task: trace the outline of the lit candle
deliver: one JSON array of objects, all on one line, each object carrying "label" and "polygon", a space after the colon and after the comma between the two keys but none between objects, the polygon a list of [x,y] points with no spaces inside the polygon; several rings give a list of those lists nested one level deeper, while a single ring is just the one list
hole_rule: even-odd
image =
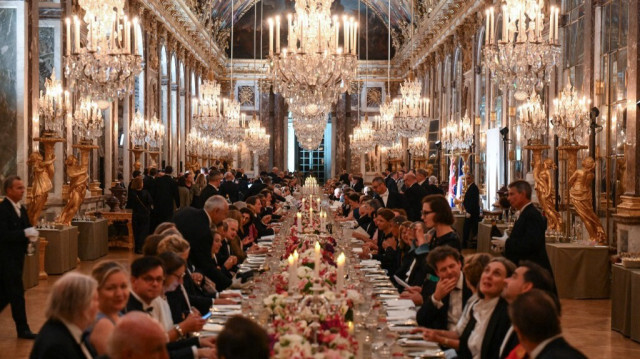
[{"label": "lit candle", "polygon": [[138,33],[138,21],[137,17],[133,19],[133,34],[134,32],[133,41],[133,54],[137,54]]},{"label": "lit candle", "polygon": [[333,22],[335,30],[334,35],[334,50],[336,53],[339,46],[338,41],[339,43],[339,34],[340,24],[337,16],[334,16],[333,18]]},{"label": "lit candle", "polygon": [[292,15],[290,12],[288,15],[287,13],[288,27],[288,46],[295,46],[293,39],[293,33],[294,35],[292,24]]},{"label": "lit candle", "polygon": [[273,23],[273,19],[269,18],[268,20],[269,30],[269,55],[272,56],[273,56],[273,28],[274,24]]},{"label": "lit candle", "polygon": [[349,51],[349,24],[347,20],[346,15],[343,19],[344,26],[343,33],[344,41],[343,45],[344,49],[344,53],[347,54]]},{"label": "lit candle", "polygon": [[66,27],[66,55],[69,56],[70,56],[71,48],[71,32],[70,19],[68,18],[65,19]]},{"label": "lit candle", "polygon": [[351,50],[352,54],[355,54],[357,49],[357,41],[358,27],[358,23],[354,22],[353,24],[352,22],[352,29],[353,35],[352,48]]},{"label": "lit candle", "polygon": [[354,322],[352,321],[348,321],[347,324],[349,334],[352,335],[354,334],[355,330],[354,326]]},{"label": "lit candle", "polygon": [[293,255],[289,255],[288,260],[289,268],[288,266],[289,277],[289,281],[288,286],[290,295],[291,294],[293,294],[295,289],[297,286],[297,272]]},{"label": "lit candle", "polygon": [[320,262],[321,248],[319,242],[315,241],[314,254],[314,274],[316,278],[319,278],[320,268]]},{"label": "lit candle", "polygon": [[80,52],[80,24],[78,19],[77,16],[74,16],[74,50],[76,53]]},{"label": "lit candle", "polygon": [[489,43],[489,22],[490,24],[489,15],[489,10],[488,8],[485,12],[485,45],[488,45]]},{"label": "lit candle", "polygon": [[280,53],[280,25],[281,27],[280,21],[280,17],[276,15],[276,53]]},{"label": "lit candle", "polygon": [[302,233],[302,215],[299,211],[297,214],[297,231],[298,233]]},{"label": "lit candle", "polygon": [[555,11],[555,20],[554,25],[555,23],[554,36],[554,43],[557,43],[558,41],[558,23],[559,9],[558,7],[554,7]]},{"label": "lit candle", "polygon": [[130,22],[128,20],[126,16],[125,15],[124,24],[124,52],[129,54],[130,50],[130,30],[129,26]]},{"label": "lit candle", "polygon": [[549,32],[549,43],[552,43],[553,41],[553,37],[554,19],[554,14],[553,7],[551,7],[550,10],[550,20],[549,25],[550,23]]},{"label": "lit candle", "polygon": [[319,198],[318,197],[316,201],[318,210],[320,210],[321,203],[321,199]]},{"label": "lit candle", "polygon": [[337,266],[337,277],[336,288],[338,292],[341,292],[344,288],[344,273],[345,255],[343,251],[338,257],[336,262]]}]

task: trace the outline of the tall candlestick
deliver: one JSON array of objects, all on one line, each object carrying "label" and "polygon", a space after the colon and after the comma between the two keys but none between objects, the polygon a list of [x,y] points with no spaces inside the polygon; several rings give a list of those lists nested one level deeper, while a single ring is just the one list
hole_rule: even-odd
[{"label": "tall candlestick", "polygon": [[280,17],[276,15],[276,53],[280,53],[280,25],[281,27],[280,21]]},{"label": "tall candlestick", "polygon": [[80,51],[80,25],[79,20],[76,15],[75,17],[74,15],[74,51],[77,53],[81,52]]},{"label": "tall candlestick", "polygon": [[338,44],[339,42],[339,31],[340,25],[338,21],[338,17],[334,15],[333,19],[334,29],[335,29],[334,34],[334,50],[336,53],[339,46]]},{"label": "tall candlestick", "polygon": [[314,272],[315,278],[319,278],[320,276],[320,264],[321,248],[319,242],[315,241],[314,252]]},{"label": "tall candlestick", "polygon": [[343,20],[344,26],[343,32],[344,42],[343,46],[344,48],[344,52],[346,55],[349,51],[349,24],[346,18],[346,16]]},{"label": "tall candlestick", "polygon": [[133,48],[132,54],[137,54],[138,33],[138,21],[137,17],[133,19],[133,23],[132,27],[133,31],[133,44],[132,48]]},{"label": "tall candlestick", "polygon": [[299,211],[297,214],[297,231],[298,233],[302,233],[302,215]]},{"label": "tall candlestick", "polygon": [[489,15],[489,10],[488,8],[485,12],[485,45],[488,45],[489,43],[489,22],[490,24]]},{"label": "tall candlestick", "polygon": [[273,57],[273,21],[271,18],[268,20],[269,30],[269,55]]},{"label": "tall candlestick", "polygon": [[338,257],[336,262],[337,266],[337,277],[336,288],[338,292],[341,292],[344,288],[344,273],[345,255],[343,251]]},{"label": "tall candlestick", "polygon": [[71,32],[70,19],[68,18],[65,19],[66,27],[66,55],[69,56],[70,56],[71,48]]},{"label": "tall candlestick", "polygon": [[288,26],[287,31],[288,29],[288,47],[295,46],[293,39],[293,33],[294,35],[292,24],[292,15],[290,12],[288,15],[287,13]]},{"label": "tall candlestick", "polygon": [[288,260],[289,268],[288,266],[289,278],[289,284],[288,282],[289,293],[291,294],[295,293],[295,289],[297,286],[297,270],[295,265],[295,261],[293,255],[289,255]]},{"label": "tall candlestick", "polygon": [[553,7],[551,7],[550,10],[549,25],[550,23],[549,30],[549,43],[553,43],[553,38],[554,18],[554,14]]},{"label": "tall candlestick", "polygon": [[356,38],[357,30],[357,23],[353,22],[353,20],[352,19],[351,26],[352,34],[351,49],[351,53],[354,54],[356,53],[357,44],[356,42],[357,36]]},{"label": "tall candlestick", "polygon": [[558,41],[559,32],[558,20],[559,12],[559,8],[557,7],[555,7],[555,20],[554,39],[554,43],[557,43]]}]

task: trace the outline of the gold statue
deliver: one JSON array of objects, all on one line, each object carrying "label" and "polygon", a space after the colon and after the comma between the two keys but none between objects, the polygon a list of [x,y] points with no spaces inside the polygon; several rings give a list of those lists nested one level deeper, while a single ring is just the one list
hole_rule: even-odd
[{"label": "gold statue", "polygon": [[592,200],[593,196],[591,188],[594,178],[595,161],[590,157],[586,157],[582,162],[582,168],[576,170],[569,179],[568,183],[571,203],[584,223],[591,240],[599,244],[607,244],[606,235],[598,217],[595,213],[592,206]]},{"label": "gold statue", "polygon": [[88,160],[86,164],[80,164],[75,156],[71,154],[65,162],[67,170],[67,173],[70,179],[69,192],[69,199],[60,216],[57,222],[66,225],[70,225],[73,218],[79,209],[85,197],[89,178],[88,173]]},{"label": "gold statue", "polygon": [[536,165],[533,172],[535,181],[535,187],[539,202],[548,220],[548,229],[558,232],[562,230],[562,220],[560,214],[556,211],[554,203],[556,196],[555,190],[553,186],[553,180],[552,171],[557,168],[552,159],[548,158],[541,163]]},{"label": "gold statue", "polygon": [[626,179],[626,160],[624,156],[616,157],[616,196],[615,200],[616,204],[620,204],[621,200],[620,196],[626,192],[625,177]]},{"label": "gold statue", "polygon": [[37,223],[43,208],[47,201],[49,192],[53,187],[51,179],[51,174],[49,170],[55,160],[55,156],[48,160],[44,161],[43,158],[39,152],[33,152],[29,157],[28,163],[32,166],[33,174],[33,179],[31,195],[31,201],[28,206],[28,215],[30,222],[34,225]]}]

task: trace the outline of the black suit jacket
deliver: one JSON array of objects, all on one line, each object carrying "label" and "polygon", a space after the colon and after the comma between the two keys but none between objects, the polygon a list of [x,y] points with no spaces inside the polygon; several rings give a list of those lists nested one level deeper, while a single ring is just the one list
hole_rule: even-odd
[{"label": "black suit jacket", "polygon": [[186,207],[176,212],[173,218],[173,221],[180,232],[189,243],[191,248],[189,257],[189,261],[195,266],[197,270],[215,282],[217,291],[222,291],[231,285],[231,280],[220,271],[216,267],[211,255],[213,240],[208,215],[203,209],[197,209],[190,207]]},{"label": "black suit jacket", "polygon": [[507,358],[511,351],[519,344],[519,340],[516,332],[515,331],[511,331],[510,335],[507,337],[503,338],[503,343],[505,343],[504,349],[502,353],[502,355],[500,355],[500,359],[504,359]]},{"label": "black suit jacket", "polygon": [[468,187],[466,192],[464,196],[463,205],[466,212],[470,215],[470,219],[478,221],[479,216],[480,212],[479,199],[479,190],[476,184],[472,182]]},{"label": "black suit jacket", "polygon": [[388,189],[392,192],[398,192],[397,182],[392,178],[388,176],[385,179],[385,184]]},{"label": "black suit jacket", "polygon": [[348,185],[349,183],[349,174],[347,173],[345,173],[340,175],[339,180],[341,182]]},{"label": "black suit jacket", "polygon": [[354,186],[353,187],[354,191],[357,192],[362,192],[364,188],[364,184],[363,180],[358,180]]},{"label": "black suit jacket", "polygon": [[546,250],[545,233],[547,226],[546,220],[533,204],[529,204],[522,211],[518,219],[515,223],[509,237],[506,241],[505,245],[504,256],[517,265],[522,260],[530,260],[551,271],[552,271]]},{"label": "black suit jacket", "polygon": [[29,241],[24,234],[24,229],[31,227],[26,209],[21,204],[20,211],[22,216],[18,217],[12,204],[9,199],[5,199],[0,204],[0,275],[6,275],[9,277],[22,278],[23,265],[25,256]]},{"label": "black suit jacket", "polygon": [[260,193],[263,189],[267,188],[267,185],[265,184],[260,180],[257,180],[253,182],[253,184],[249,188],[245,196],[245,199],[251,196],[254,196]]},{"label": "black suit jacket", "polygon": [[425,189],[427,193],[427,195],[437,194],[444,195],[444,191],[437,186],[436,185],[428,184],[428,182],[426,180],[423,184],[423,186]]},{"label": "black suit jacket", "polygon": [[200,209],[202,209],[203,208],[205,203],[208,199],[214,195],[216,195],[220,194],[220,191],[216,189],[213,185],[209,184],[207,184],[203,189],[198,199],[197,203],[193,207]]},{"label": "black suit jacket", "polygon": [[[422,287],[423,304],[417,314],[416,318],[419,325],[429,328],[447,330],[448,328],[448,317],[449,301],[450,295],[445,296],[442,300],[443,306],[439,309],[431,302],[431,297],[435,291],[437,282],[432,281],[428,275]],[[472,295],[471,291],[467,286],[465,281],[463,279],[462,307],[464,308],[468,300]]]},{"label": "black suit jacket", "polygon": [[500,347],[505,336],[511,325],[510,318],[508,314],[508,303],[501,296],[489,320],[482,344],[481,354],[481,358],[498,358]]},{"label": "black suit jacket", "polygon": [[180,205],[180,201],[177,183],[170,175],[164,175],[155,179],[153,196],[154,210],[154,214],[161,216],[162,221],[169,220],[174,212],[174,205],[177,209]]},{"label": "black suit jacket", "polygon": [[389,190],[389,194],[387,199],[387,203],[385,206],[384,202],[380,196],[377,197],[383,205],[383,207],[390,209],[405,209],[406,211],[406,202],[405,197],[401,194],[397,192],[393,192]]},{"label": "black suit jacket", "polygon": [[583,353],[576,349],[571,346],[564,338],[561,337],[554,340],[547,344],[537,357],[537,359],[585,359],[587,358]]},{"label": "black suit jacket", "polygon": [[411,221],[419,221],[421,217],[420,213],[422,208],[422,200],[427,194],[425,189],[417,183],[414,183],[411,187],[407,188],[404,194],[408,219]]},{"label": "black suit jacket", "polygon": [[226,181],[221,184],[220,189],[220,195],[221,195],[226,198],[228,196],[229,200],[233,203],[237,202],[239,199],[239,186],[235,183],[232,181]]},{"label": "black suit jacket", "polygon": [[31,359],[86,359],[86,358],[79,343],[75,341],[71,333],[61,321],[49,319],[42,327],[36,339],[29,357]]}]

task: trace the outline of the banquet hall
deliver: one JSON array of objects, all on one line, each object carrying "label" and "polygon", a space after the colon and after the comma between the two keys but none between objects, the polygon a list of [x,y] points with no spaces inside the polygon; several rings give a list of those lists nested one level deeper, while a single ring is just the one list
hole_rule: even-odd
[{"label": "banquet hall", "polygon": [[[539,352],[561,336],[577,352],[564,358],[640,357],[640,246],[640,68],[640,0],[30,0],[1,0],[0,13],[0,199],[0,358],[20,358],[75,357],[55,346],[55,335],[65,335],[80,358],[125,357],[127,331],[147,321],[132,320],[130,302],[136,298],[142,312],[154,307],[149,326],[159,325],[168,338],[160,338],[167,357],[242,358],[233,341],[265,341],[268,357],[334,358],[401,357],[468,358],[546,357]],[[517,310],[540,295],[549,306],[530,306],[531,312],[547,310],[558,323],[556,335],[530,342],[524,323],[543,326]],[[497,267],[502,277],[488,315],[494,318],[503,302],[504,332],[479,315],[491,297],[488,271]],[[552,281],[549,289],[525,275],[522,294],[510,300],[506,294],[521,271],[538,272]],[[120,305],[107,314],[105,284],[122,274]],[[439,269],[439,247],[456,252],[447,257],[457,264],[456,285]],[[447,295],[464,287],[478,304]],[[144,299],[143,283],[158,285],[154,298]],[[444,327],[435,326],[433,310],[444,316]],[[65,315],[62,303],[80,302]],[[476,284],[467,282],[480,261]],[[106,330],[103,340],[90,338],[101,330]],[[496,329],[497,345],[486,338]],[[436,301],[446,285],[447,298]],[[160,276],[146,278],[160,267]]]}]

